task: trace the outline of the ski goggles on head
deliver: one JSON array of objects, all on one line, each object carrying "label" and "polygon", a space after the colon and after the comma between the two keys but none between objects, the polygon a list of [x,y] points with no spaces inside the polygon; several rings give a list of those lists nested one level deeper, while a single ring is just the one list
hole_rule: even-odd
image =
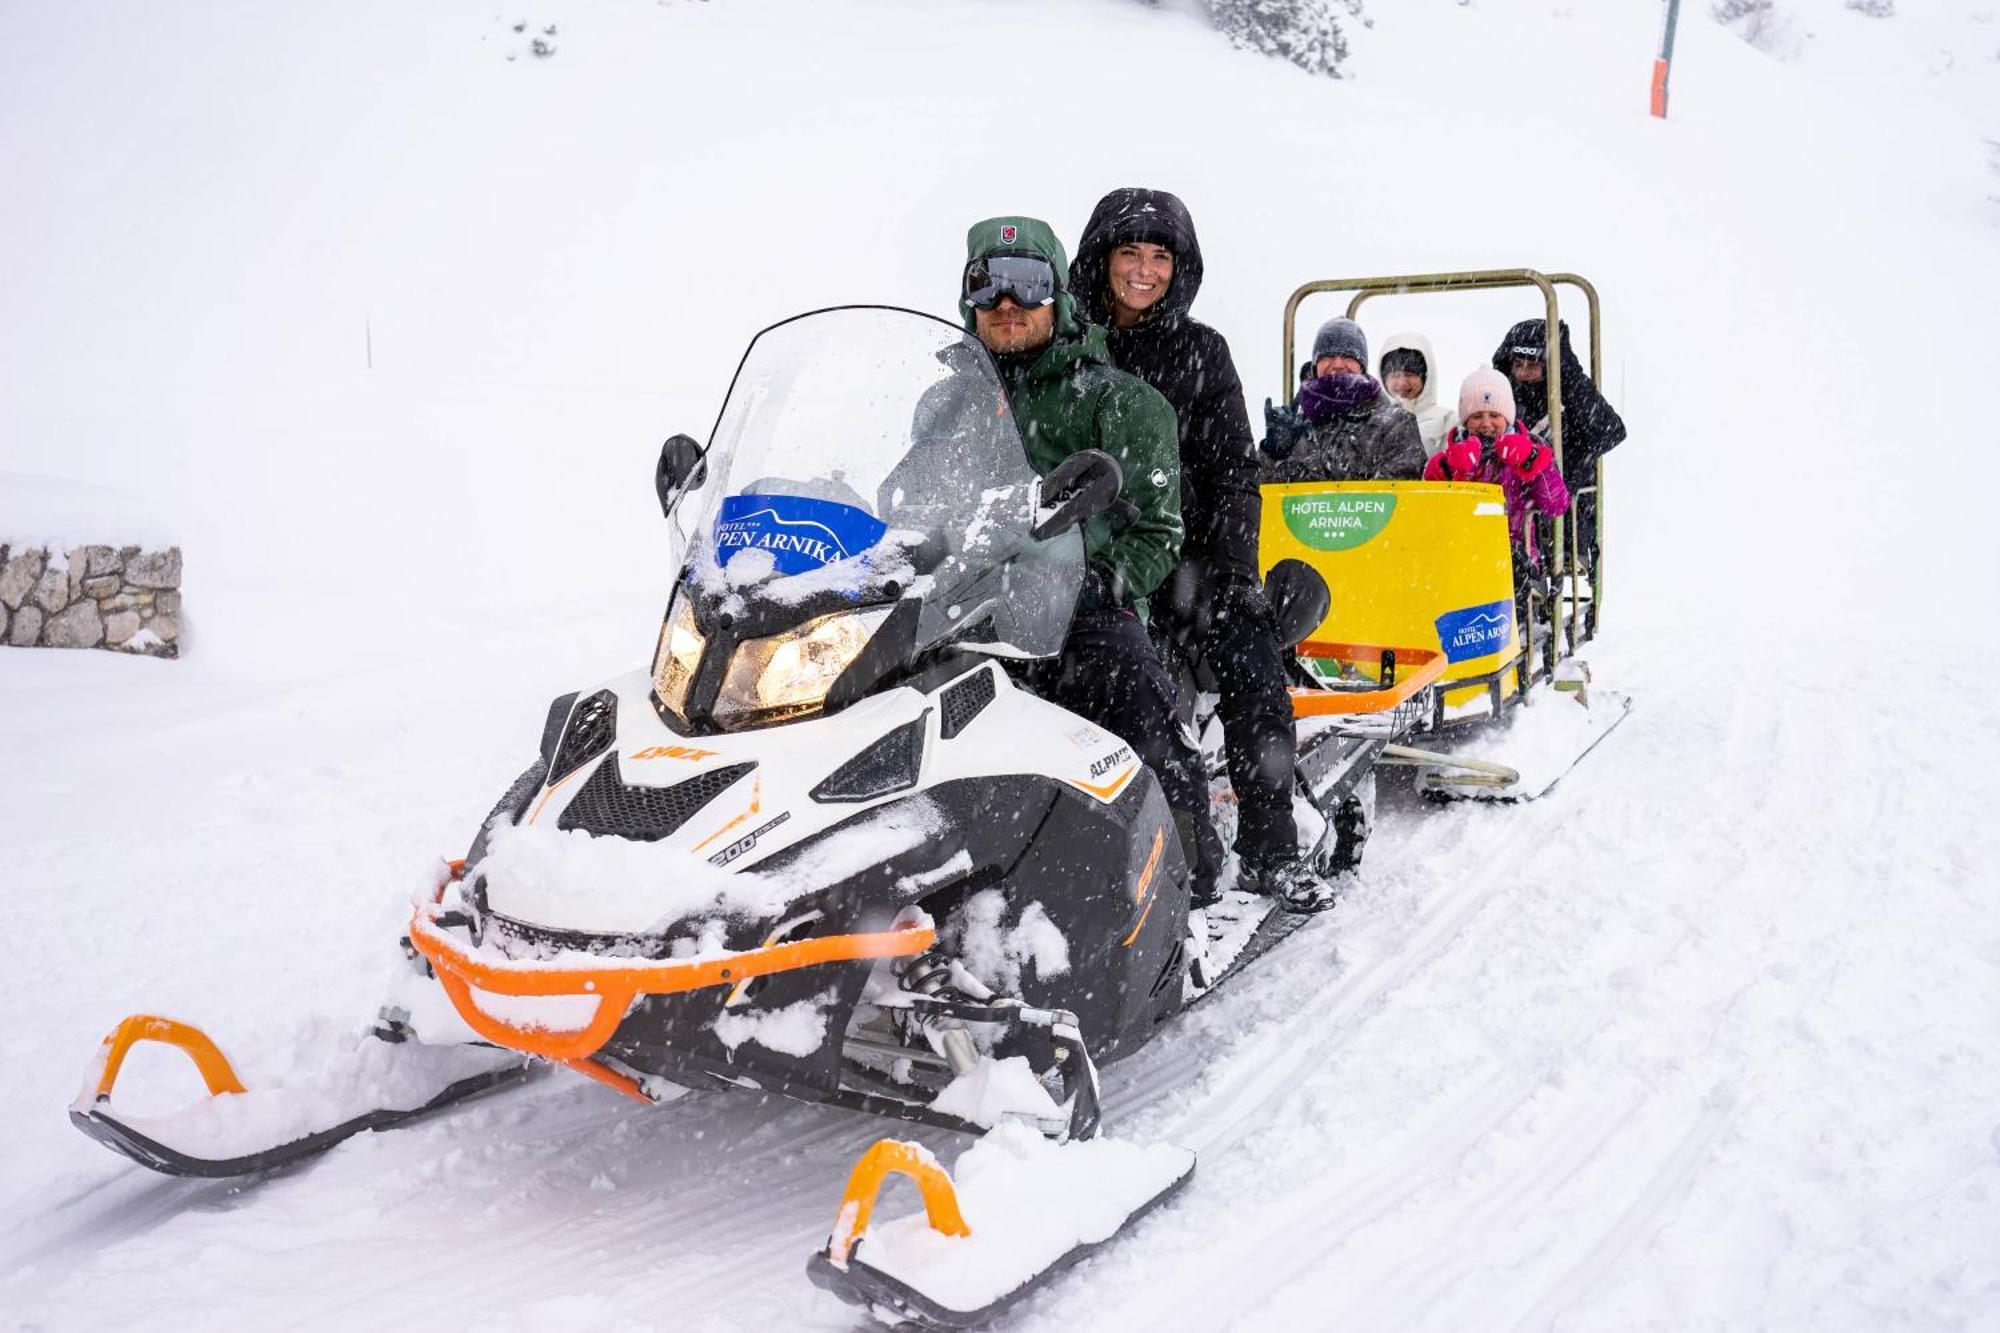
[{"label": "ski goggles on head", "polygon": [[976,309],[987,310],[995,308],[1003,297],[1010,297],[1022,308],[1037,308],[1053,303],[1058,290],[1057,275],[1049,260],[1033,255],[997,255],[970,261],[964,270],[962,294],[967,304]]}]

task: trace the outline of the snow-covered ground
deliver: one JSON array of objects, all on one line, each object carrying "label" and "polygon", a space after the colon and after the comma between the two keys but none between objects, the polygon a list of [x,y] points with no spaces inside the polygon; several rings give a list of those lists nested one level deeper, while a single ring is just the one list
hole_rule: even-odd
[{"label": "snow-covered ground", "polygon": [[[180,662],[0,651],[0,877],[12,912],[0,988],[0,1327],[46,1328],[456,1326],[486,1329],[848,1327],[849,1314],[803,1282],[849,1164],[880,1126],[753,1097],[694,1095],[653,1111],[563,1077],[334,1154],[250,1189],[156,1178],[84,1141],[62,1114],[97,1040],[126,1011],[161,1011],[208,1026],[254,1082],[306,1067],[372,1015],[405,891],[467,835],[532,747],[548,697],[635,666],[651,649],[670,559],[647,476],[664,433],[705,430],[748,336],[798,309],[853,300],[949,311],[966,223],[997,211],[1041,212],[1070,238],[1105,188],[1144,183],[1180,192],[1200,224],[1210,277],[1195,310],[1230,335],[1254,402],[1279,387],[1278,312],[1305,278],[1521,264],[1586,273],[1606,295],[1606,387],[1633,429],[1611,466],[1612,596],[1595,673],[1638,700],[1631,720],[1543,804],[1439,811],[1391,796],[1359,892],[1108,1080],[1111,1123],[1202,1154],[1188,1193],[1024,1312],[1020,1327],[1973,1328],[2000,1323],[2000,907],[1999,742],[1985,657],[2000,648],[2000,533],[1983,492],[1999,271],[2000,23],[1993,0],[1950,0],[1873,20],[1829,0],[1783,6],[1812,35],[1780,63],[1689,7],[1666,125],[1645,116],[1654,5],[1380,0],[1339,84],[1229,51],[1191,15],[1118,0],[543,0],[517,13],[463,0],[180,6],[74,0],[10,10],[1,57],[0,473],[118,490],[186,546],[189,655]],[[1372,303],[1369,330],[1430,332],[1453,385],[1524,307],[1493,298]],[[170,1055],[140,1053],[126,1076],[169,1102],[195,1089]]]}]

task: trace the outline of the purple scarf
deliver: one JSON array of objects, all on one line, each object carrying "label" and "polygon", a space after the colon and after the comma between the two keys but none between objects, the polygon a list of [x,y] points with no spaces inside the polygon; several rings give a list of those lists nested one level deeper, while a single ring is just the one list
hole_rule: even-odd
[{"label": "purple scarf", "polygon": [[1337,373],[1308,381],[1301,386],[1297,402],[1301,414],[1310,424],[1321,424],[1336,416],[1349,414],[1372,403],[1381,391],[1376,380],[1364,374]]}]

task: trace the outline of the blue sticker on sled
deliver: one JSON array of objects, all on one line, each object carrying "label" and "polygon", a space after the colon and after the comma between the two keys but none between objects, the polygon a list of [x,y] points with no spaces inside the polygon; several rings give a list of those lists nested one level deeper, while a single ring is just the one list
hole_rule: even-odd
[{"label": "blue sticker on sled", "polygon": [[1513,607],[1510,601],[1502,600],[1478,606],[1451,611],[1439,616],[1435,622],[1440,644],[1450,664],[1490,655],[1503,649],[1511,637]]},{"label": "blue sticker on sled", "polygon": [[780,574],[798,574],[856,555],[874,546],[886,532],[886,525],[863,509],[835,501],[798,496],[746,494],[724,497],[714,533],[718,562],[725,565],[740,551],[758,549],[771,551]]}]

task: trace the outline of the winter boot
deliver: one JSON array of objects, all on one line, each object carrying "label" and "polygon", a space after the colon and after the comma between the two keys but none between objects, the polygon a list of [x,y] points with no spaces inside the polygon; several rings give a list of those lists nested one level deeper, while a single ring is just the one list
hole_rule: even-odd
[{"label": "winter boot", "polygon": [[1323,911],[1335,906],[1339,881],[1321,876],[1306,857],[1296,857],[1262,864],[1245,864],[1241,870],[1240,887],[1274,898],[1289,912],[1304,914]]}]

